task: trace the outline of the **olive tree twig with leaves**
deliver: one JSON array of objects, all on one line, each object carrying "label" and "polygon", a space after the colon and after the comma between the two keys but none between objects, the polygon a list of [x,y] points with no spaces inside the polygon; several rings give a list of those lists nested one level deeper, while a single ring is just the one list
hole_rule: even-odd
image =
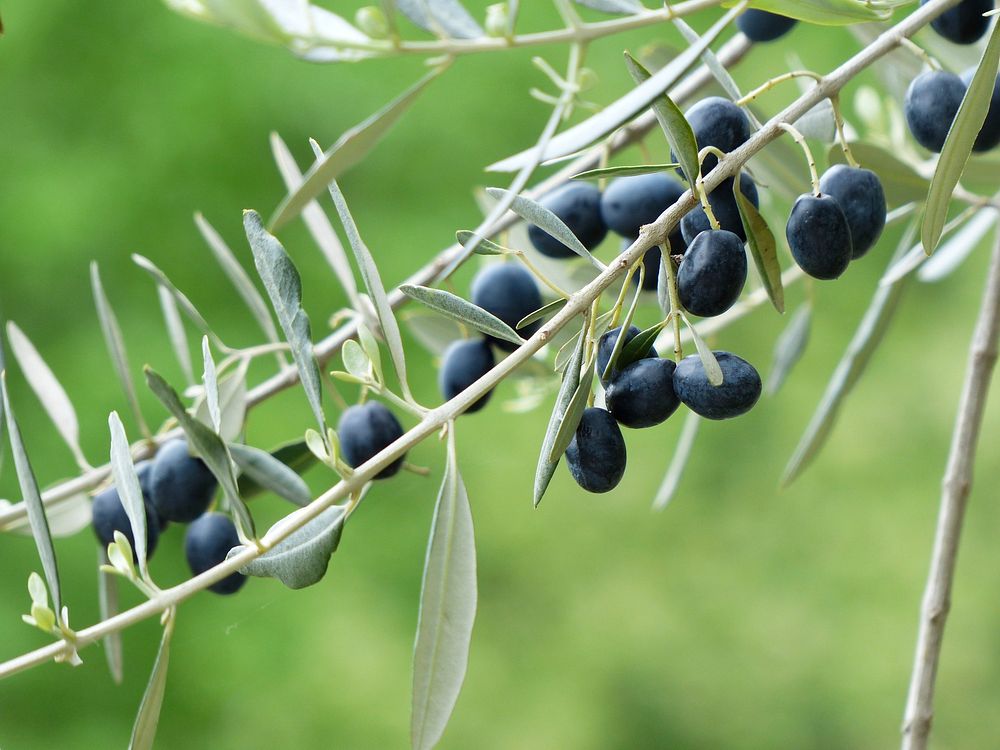
[{"label": "olive tree twig with leaves", "polygon": [[[526,197],[537,198],[574,175],[596,166],[605,155],[617,153],[646,136],[657,125],[653,112],[645,112],[613,134],[606,145],[600,144],[578,157],[525,193]],[[438,282],[468,252],[464,244],[456,242],[440,251],[427,263],[399,285],[430,285]],[[77,477],[58,484],[42,492],[43,503],[48,506],[92,489],[107,479],[110,474],[110,465],[106,464],[82,473]],[[250,410],[299,383],[298,371],[294,366],[287,366],[250,389],[246,395],[246,408]],[[314,345],[314,353],[321,366],[335,356],[346,341],[357,336],[359,318],[353,317]],[[703,64],[681,81],[670,92],[671,98],[680,103],[685,103],[713,79],[713,72]],[[720,49],[717,55],[720,64],[729,67],[738,64],[752,46],[744,36],[737,35]],[[182,435],[182,431],[178,428],[150,438],[147,443],[136,446],[135,459],[140,460],[154,454],[157,445]],[[516,214],[504,212],[489,224],[484,223],[481,234],[486,235],[502,232],[520,220]],[[0,529],[25,518],[26,508],[22,502],[7,508],[0,508]],[[393,309],[399,309],[411,300],[396,287],[388,293],[389,302]]]},{"label": "olive tree twig with leaves", "polygon": [[[427,411],[420,423],[307,506],[291,514],[261,537],[258,548],[249,547],[215,567],[181,584],[162,591],[150,600],[97,625],[76,632],[76,642],[81,648],[108,634],[160,613],[245,566],[352,492],[358,492],[368,480],[415,445],[452,422],[455,418],[534,354],[558,331],[589,308],[594,299],[640,259],[646,251],[661,243],[683,217],[699,200],[688,191],[654,222],[646,226],[638,239],[619,255],[618,259],[587,285],[572,295],[564,307],[530,339],[459,395],[438,407]],[[872,44],[820,79],[816,85],[771,119],[742,146],[725,156],[704,179],[705,190],[710,191],[736,172],[751,157],[783,133],[782,123],[793,122],[819,102],[836,94],[859,73],[954,4],[958,0],[933,0],[925,6],[883,34]],[[50,660],[69,648],[66,642],[58,642],[0,664],[0,679]]]},{"label": "olive tree twig with leaves", "polygon": [[[313,347],[307,320],[300,306],[300,280],[283,249],[254,212],[245,217],[247,235],[295,363],[252,390],[246,402],[257,404],[296,382],[303,382],[320,427],[309,446],[342,475],[341,481],[258,536],[235,484],[234,465],[253,466],[253,450],[223,442],[219,387],[207,331],[203,340],[205,393],[211,426],[193,419],[171,388],[150,370],[146,378],[223,486],[228,506],[237,519],[242,543],[225,561],[177,586],[159,590],[148,576],[143,505],[131,462],[149,447],[130,453],[117,414],[111,419],[113,471],[134,533],[138,572],[133,568],[128,540],[119,533],[109,549],[110,569],[133,581],[148,597],[148,601],[81,630],[72,630],[61,595],[43,504],[22,446],[4,386],[4,405],[25,501],[17,512],[29,515],[56,613],[48,609],[45,585],[37,575],[31,579],[32,613],[27,620],[56,637],[53,643],[0,664],[0,679],[53,659],[75,661],[79,649],[159,613],[165,628],[160,654],[133,733],[134,747],[150,746],[162,695],[170,639],[179,603],[236,572],[262,568],[292,587],[313,583],[326,569],[300,571],[281,559],[294,551],[296,540],[309,543],[322,538],[333,552],[346,519],[359,507],[368,482],[422,440],[442,431],[447,435],[447,462],[428,548],[414,665],[413,746],[430,748],[441,735],[461,685],[475,607],[475,564],[470,513],[455,454],[455,419],[540,350],[566,325],[582,321],[578,355],[590,332],[600,296],[612,283],[630,275],[648,250],[663,244],[682,216],[819,103],[835,99],[846,84],[959,0],[931,0],[827,75],[763,125],[743,145],[720,157],[718,164],[650,225],[607,268],[597,262],[598,276],[568,296],[561,308],[530,338],[467,389],[437,408],[425,409],[408,394],[400,339],[391,315],[413,284],[386,296],[335,182],[338,164],[354,163],[334,149],[322,155],[276,213],[272,228],[291,219],[314,198],[302,185],[329,187],[365,279],[404,393],[401,397],[383,390],[377,343],[359,317]],[[941,604],[947,599],[974,448],[1000,320],[1000,251],[997,247],[970,360],[970,371],[950,463],[926,609],[927,632],[922,634],[914,685],[920,684],[914,729],[906,734],[927,739],[934,674],[943,623]],[[360,466],[344,469],[336,454],[335,434],[327,430],[318,395],[318,366],[340,348],[350,375],[418,416],[418,424]],[[476,231],[474,243],[515,221],[503,215],[509,205],[517,214],[544,216],[519,192],[551,143],[572,141],[571,130],[553,138],[561,113],[573,100],[567,85],[539,142],[525,155],[504,161],[520,170],[509,191],[497,191],[502,207]],[[969,153],[961,133],[977,133],[975,104],[956,118],[956,135],[934,174],[922,234],[924,246],[932,251],[945,227],[941,217],[963,171],[953,166]],[[671,141],[671,113],[657,93],[639,109],[652,104],[655,111],[574,162],[535,193],[626,143],[659,118]],[[471,253],[467,244],[449,247],[415,276],[429,283],[440,280]],[[108,477],[109,467],[86,471],[77,481],[89,489]],[[585,29],[567,3],[557,3],[570,30]],[[168,305],[194,309],[184,296],[173,289]],[[581,39],[574,39],[569,71],[579,68]],[[710,56],[705,70],[724,81],[727,75]],[[578,400],[571,389],[556,403],[568,421],[568,397]],[[545,438],[558,442],[566,430],[556,422],[557,432]],[[170,283],[152,267],[144,266],[163,286]],[[689,87],[709,77],[703,72],[688,79]],[[215,345],[231,356],[240,355],[214,338]],[[645,83],[641,67],[632,70],[641,88]],[[746,48],[737,41],[731,56],[738,58]],[[892,3],[868,4],[872,8],[891,8]],[[350,135],[372,140],[362,129]],[[692,55],[691,63],[707,48],[707,43]],[[387,122],[399,115],[390,105]],[[450,668],[436,674],[443,658]],[[571,368],[579,377],[580,356]],[[275,351],[270,343],[258,351]]]}]

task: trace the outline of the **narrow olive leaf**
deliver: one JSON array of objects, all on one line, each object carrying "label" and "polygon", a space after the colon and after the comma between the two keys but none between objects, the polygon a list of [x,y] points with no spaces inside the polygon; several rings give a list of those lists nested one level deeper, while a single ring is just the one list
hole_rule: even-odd
[{"label": "narrow olive leaf", "polygon": [[[362,310],[359,299],[355,278],[343,246],[327,216],[316,200],[311,200],[302,208],[302,218],[313,238],[331,267],[345,292],[352,307],[358,311]],[[284,141],[276,132],[272,132],[270,138],[273,155],[286,187],[290,192],[294,192],[302,183],[303,176],[294,158]]]},{"label": "narrow olive leaf", "polygon": [[795,121],[794,125],[805,138],[829,144],[836,142],[836,121],[833,107],[829,99],[824,99],[808,110]]},{"label": "narrow olive leaf", "polygon": [[249,511],[239,495],[232,460],[225,443],[212,429],[188,413],[175,390],[157,373],[147,366],[145,372],[147,384],[157,398],[161,401],[183,430],[191,447],[219,482],[227,501],[244,536],[251,540],[255,535],[254,524]]},{"label": "narrow olive leaf", "polygon": [[207,322],[187,296],[174,285],[162,270],[147,258],[138,254],[132,254],[131,258],[135,264],[144,270],[155,280],[157,284],[168,290],[175,299],[179,307],[203,335],[208,335],[220,348],[224,348],[223,342],[212,330]]},{"label": "narrow olive leaf", "polygon": [[144,500],[127,439],[123,425],[117,412],[111,411],[108,421],[111,436],[110,463],[115,486],[129,520],[132,531],[133,548],[135,551],[139,569],[143,577],[148,579],[146,519]]},{"label": "narrow olive leaf", "polygon": [[485,32],[458,0],[394,0],[395,7],[417,26],[436,35],[461,39],[476,39],[484,36]]},{"label": "narrow olive leaf", "polygon": [[[749,7],[764,10],[818,25],[849,25],[867,21],[872,22],[888,20],[891,16],[894,5],[906,4],[901,2],[872,2],[872,0],[751,0]],[[738,0],[724,0],[722,7],[731,7],[738,4]]]},{"label": "narrow olive leaf", "polygon": [[272,304],[296,365],[300,381],[322,434],[326,433],[326,421],[321,402],[322,390],[320,372],[313,348],[309,318],[301,304],[302,294],[301,279],[297,269],[280,242],[265,229],[259,215],[253,210],[244,211],[244,227],[253,255],[256,268]]},{"label": "narrow olive leaf", "polygon": [[673,170],[680,166],[678,163],[666,163],[664,164],[636,165],[632,166],[617,166],[598,168],[584,171],[570,177],[575,180],[598,179],[620,176],[630,176],[650,174]]},{"label": "narrow olive leaf", "polygon": [[547,457],[548,461],[554,463],[558,461],[571,443],[574,437],[588,403],[591,392],[596,366],[593,356],[590,362],[586,368],[560,422],[559,428]]},{"label": "narrow olive leaf", "polygon": [[[671,148],[672,153],[678,160],[689,184],[693,185],[699,173],[698,146],[693,131],[679,108],[665,92],[653,100],[651,106]],[[651,78],[650,73],[626,51],[625,60],[630,75],[637,84],[642,84]]]},{"label": "narrow olive leaf", "polygon": [[362,322],[357,327],[358,341],[364,353],[370,361],[376,378],[380,382],[384,380],[379,345],[370,329]]},{"label": "narrow olive leaf", "polygon": [[[105,549],[98,545],[98,585],[99,609],[101,621],[105,621],[118,614],[119,610],[118,583],[118,577],[101,569],[105,565],[109,564]],[[103,638],[104,649],[109,671],[115,684],[121,684],[123,680],[123,659],[121,631],[116,630],[111,632]]]},{"label": "narrow olive leaf", "polygon": [[565,298],[559,298],[530,313],[519,321],[515,328],[518,330],[534,322],[550,316],[562,309],[569,300]]},{"label": "narrow olive leaf", "polygon": [[603,12],[611,14],[629,15],[643,12],[647,10],[638,0],[573,0],[579,5]]},{"label": "narrow olive leaf", "polygon": [[[270,453],[248,445],[230,444],[229,449],[234,460],[243,473],[262,489],[268,490],[285,499],[299,506],[306,506],[312,498],[309,488],[297,473]],[[241,494],[243,485],[240,485]]]},{"label": "narrow olive leaf", "polygon": [[[611,377],[611,373],[617,368],[620,356],[625,346],[625,333],[630,327],[642,296],[642,279],[638,279],[631,303],[624,316],[618,322],[618,333],[604,369],[600,374],[602,383]],[[638,267],[637,274],[645,273],[641,263]]]},{"label": "narrow olive leaf", "polygon": [[[517,254],[517,251],[502,246],[485,238],[481,238],[475,246],[473,252],[477,254],[486,256],[491,255],[500,255]],[[463,247],[467,246],[473,242],[476,236],[475,232],[467,230],[459,230],[456,234],[456,239]]]},{"label": "narrow olive leaf", "polygon": [[[362,239],[344,196],[336,182],[329,183],[329,191],[348,239],[367,291],[375,309],[376,315],[404,396],[409,398],[411,394],[408,383],[404,350],[400,330],[374,258],[369,249]],[[314,149],[319,148],[312,141]]]},{"label": "narrow olive leaf", "polygon": [[769,396],[775,395],[782,386],[793,367],[797,364],[807,347],[810,335],[812,312],[811,304],[807,302],[797,309],[776,341],[770,377],[767,382],[766,391]]},{"label": "narrow olive leaf", "polygon": [[212,354],[208,337],[204,336],[202,340],[203,370],[203,380],[205,392],[205,400],[213,429],[217,434],[221,434],[221,418],[220,397],[215,364]]},{"label": "narrow olive leaf", "polygon": [[402,293],[434,310],[455,320],[468,325],[479,331],[519,345],[525,341],[505,323],[485,310],[458,296],[445,291],[422,286],[405,284],[399,288]]},{"label": "narrow olive leaf", "polygon": [[[345,510],[344,506],[332,506],[305,524],[258,558],[254,559],[239,571],[245,575],[276,578],[291,589],[301,589],[319,582],[327,572],[330,557],[338,547],[343,528]],[[237,547],[229,551],[227,559],[240,553],[245,547]],[[296,511],[277,523],[287,523],[302,511]]]},{"label": "narrow olive leaf", "polygon": [[693,444],[702,420],[695,412],[689,412],[684,423],[669,466],[652,504],[652,510],[659,511],[665,509],[676,492],[688,461],[692,453]]},{"label": "narrow olive leaf", "polygon": [[191,386],[194,382],[193,370],[187,337],[174,296],[164,286],[157,284],[157,293],[170,341],[186,384]]},{"label": "narrow olive leaf", "polygon": [[14,355],[28,383],[36,395],[61,436],[71,450],[78,466],[85,470],[91,468],[82,452],[79,442],[79,428],[76,412],[64,389],[29,339],[13,321],[8,321],[7,326],[8,340]]},{"label": "narrow olive leaf", "polygon": [[220,266],[244,302],[269,342],[277,343],[279,339],[274,323],[263,299],[247,273],[223,239],[201,213],[195,213],[195,223]]},{"label": "narrow olive leaf", "polygon": [[403,322],[417,341],[430,353],[439,356],[443,354],[451,343],[465,337],[463,329],[456,321],[436,314],[426,314],[422,312],[411,311],[403,315]]},{"label": "narrow olive leaf", "polygon": [[[730,99],[737,101],[742,98],[742,92],[735,80],[711,49],[707,46],[701,54],[701,60],[716,80],[722,87]],[[689,26],[683,18],[675,17],[671,19],[674,25],[684,37],[688,44],[694,44],[698,42],[699,36],[696,31]],[[748,117],[756,128],[760,128],[760,122],[748,107],[745,111]]]},{"label": "narrow olive leaf", "polygon": [[[781,277],[781,268],[777,253],[777,245],[773,234],[763,216],[739,188],[734,188],[733,192],[747,239],[747,244],[764,287],[773,306],[780,314],[785,312],[784,292]],[[738,185],[739,180],[734,180],[734,186]]]},{"label": "narrow olive leaf", "polygon": [[23,443],[16,419],[11,407],[6,379],[6,371],[0,371],[0,391],[2,391],[2,405],[17,477],[34,539],[57,616],[61,619],[62,605],[60,582],[56,557],[44,508],[33,469]]},{"label": "narrow olive leaf", "polygon": [[[908,275],[928,260],[927,256],[920,241],[913,243],[919,229],[919,222],[911,221],[905,229],[896,252],[891,263],[880,279],[880,286],[886,286],[895,283]],[[945,228],[944,233],[948,234],[955,228],[964,224],[977,209],[970,207],[951,220]],[[905,251],[908,246],[909,250]]]},{"label": "narrow olive leaf", "polygon": [[591,117],[551,138],[540,157],[535,146],[488,166],[487,171],[513,172],[538,159],[543,162],[576,153],[618,128],[651,106],[654,100],[676,83],[700,56],[731,24],[740,11],[735,8],[727,13],[704,34],[698,43],[689,46],[649,79]]},{"label": "narrow olive leaf", "polygon": [[[851,143],[851,150],[857,160],[865,167],[877,173],[884,188],[888,204],[893,207],[912,202],[921,202],[926,198],[930,182],[914,170],[911,166],[880,146],[863,142]],[[828,150],[827,157],[831,164],[846,163],[846,158],[841,147],[833,144]]]},{"label": "narrow olive leaf", "polygon": [[617,369],[621,370],[631,364],[645,357],[650,347],[652,347],[666,323],[661,321],[642,331],[624,345],[617,360]]},{"label": "narrow olive leaf", "polygon": [[[46,515],[51,538],[63,538],[73,536],[91,524],[92,519],[90,498],[84,491],[45,505]],[[25,515],[18,513],[15,519],[5,522],[0,522],[0,532],[9,532],[21,535],[32,536],[29,518]],[[13,507],[9,501],[0,499],[0,515]]]},{"label": "narrow olive leaf", "polygon": [[465,676],[477,601],[476,560],[473,522],[467,493],[458,468],[455,451],[454,422],[448,436],[448,456],[443,480],[435,508],[426,554],[414,651],[411,726],[411,742],[414,750],[431,750],[440,739],[454,708]]},{"label": "narrow olive leaf", "polygon": [[658,273],[656,294],[658,304],[662,313],[665,317],[671,313],[671,304],[669,290],[669,278],[666,264],[674,262],[668,256],[668,248],[666,244],[661,247],[661,256],[657,274]]},{"label": "narrow olive leaf", "polygon": [[[317,459],[305,440],[297,440],[280,446],[270,452],[271,459],[281,464],[298,477],[316,463]],[[245,499],[261,493],[271,488],[265,487],[245,471],[238,477],[238,485],[240,496]],[[300,492],[297,497],[302,497]]]},{"label": "narrow olive leaf", "polygon": [[537,507],[547,488],[558,464],[558,460],[554,461],[549,460],[551,449],[555,441],[561,424],[580,382],[581,369],[587,334],[587,322],[586,318],[566,366],[563,377],[542,443],[541,450],[535,473],[533,492],[533,504]]},{"label": "narrow olive leaf", "polygon": [[123,338],[117,319],[106,296],[100,277],[97,262],[92,262],[90,267],[92,290],[103,336],[114,367],[137,424],[144,436],[150,437],[151,433],[141,411],[131,376]]},{"label": "narrow olive leaf", "polygon": [[275,232],[296,216],[332,182],[348,169],[362,160],[388,130],[413,103],[429,83],[441,73],[444,68],[437,68],[429,73],[399,97],[361,123],[345,132],[330,149],[325,152],[324,157],[309,169],[299,187],[289,193],[276,210],[269,223],[270,231]]},{"label": "narrow olive leaf", "polygon": [[[247,394],[246,377],[250,360],[243,357],[234,371],[222,378],[218,385],[218,396],[221,422],[218,434],[226,442],[236,441],[243,431],[247,407]],[[195,418],[214,429],[214,423],[209,411],[208,398],[200,398],[194,412]]]},{"label": "narrow olive leaf", "polygon": [[136,717],[128,750],[152,750],[165,692],[168,665],[170,641],[173,633],[175,615],[171,612],[167,619],[154,665]]},{"label": "narrow olive leaf", "polygon": [[[598,270],[603,271],[606,267],[593,256],[573,233],[566,224],[551,211],[530,198],[520,195],[516,195],[511,199],[510,210],[528,222],[537,226],[561,242],[578,255],[587,260]],[[485,190],[489,195],[498,200],[509,199],[510,193],[505,189],[490,187]]]},{"label": "narrow olive leaf", "polygon": [[998,220],[998,213],[996,209],[986,207],[977,212],[973,218],[963,224],[961,228],[930,257],[922,265],[917,273],[917,278],[923,282],[934,282],[942,280],[952,273],[968,257]]},{"label": "narrow olive leaf", "polygon": [[845,353],[833,373],[821,400],[785,469],[781,482],[781,486],[788,486],[800,475],[820,451],[832,429],[842,403],[862,374],[882,339],[897,307],[904,286],[901,279],[894,283],[878,287]]},{"label": "narrow olive leaf", "polygon": [[722,385],[724,378],[720,367],[711,349],[703,340],[693,325],[685,317],[684,319],[696,348],[706,374],[707,379],[711,385],[718,387]]},{"label": "narrow olive leaf", "polygon": [[929,256],[937,246],[946,222],[949,204],[954,191],[969,159],[973,145],[982,127],[990,107],[1000,61],[1000,24],[995,24],[979,65],[970,83],[946,138],[928,191],[921,231],[921,240],[925,251]]}]

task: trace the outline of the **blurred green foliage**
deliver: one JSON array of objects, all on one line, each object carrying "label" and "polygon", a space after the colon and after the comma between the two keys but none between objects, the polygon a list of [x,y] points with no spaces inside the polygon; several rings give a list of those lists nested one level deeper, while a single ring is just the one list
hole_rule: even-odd
[{"label": "blurred green foliage", "polygon": [[[648,511],[682,421],[627,435],[630,466],[623,484],[611,496],[585,496],[561,468],[539,511],[531,508],[531,475],[548,408],[517,416],[499,408],[516,390],[507,382],[488,409],[459,421],[460,458],[478,530],[480,605],[465,688],[442,748],[882,748],[894,745],[902,710],[944,456],[986,260],[981,251],[944,284],[909,289],[894,327],[816,464],[789,491],[777,491],[777,480],[890,255],[897,229],[837,284],[820,284],[811,348],[780,394],[733,423],[705,424],[678,496],[662,515]],[[157,2],[7,1],[0,50],[0,294],[3,316],[17,321],[60,377],[81,416],[84,450],[94,463],[107,460],[106,413],[126,408],[104,352],[90,298],[87,264],[96,258],[123,326],[134,371],[146,361],[179,383],[150,279],[128,259],[134,251],[150,257],[192,298],[215,329],[234,346],[254,343],[258,334],[196,233],[190,214],[201,209],[250,266],[239,215],[244,206],[269,212],[283,195],[266,139],[276,129],[304,163],[310,135],[327,145],[421,74],[416,59],[321,67],[172,14]],[[410,662],[425,541],[444,456],[431,440],[410,457],[433,468],[430,479],[409,474],[377,487],[346,533],[324,582],[298,593],[258,579],[230,600],[203,594],[180,610],[158,747],[402,747],[408,741]],[[478,219],[471,188],[504,179],[482,174],[482,165],[531,144],[548,113],[526,90],[547,84],[528,62],[538,52],[560,66],[564,50],[545,49],[463,59],[433,87],[366,162],[346,175],[342,184],[387,282],[396,283]],[[995,745],[1000,684],[1000,573],[995,544],[998,417],[995,399],[987,416],[939,685],[936,748],[983,748]],[[4,750],[123,747],[155,653],[158,625],[148,622],[125,633],[125,683],[111,683],[100,645],[83,651],[84,666],[47,665],[0,682],[0,745]],[[18,619],[28,608],[27,576],[39,567],[29,537],[0,537],[0,660],[46,642]],[[819,71],[831,67],[855,44],[845,30],[798,28],[786,44],[755,51],[738,72],[742,84],[755,84],[782,68],[791,50]],[[17,372],[10,373],[12,395],[42,484],[73,474],[72,460]],[[97,619],[94,539],[86,532],[56,542],[72,622],[79,628]],[[281,236],[300,269],[317,337],[345,298],[298,222]],[[654,28],[594,45],[587,63],[601,74],[589,98],[605,104],[628,85],[620,51],[659,38],[680,46],[674,31]],[[264,447],[297,436],[310,421],[302,394],[291,391],[252,414],[248,439]],[[767,308],[718,337],[767,372],[773,339],[785,323]],[[166,533],[152,568],[164,586],[185,578],[180,528]],[[408,338],[415,392],[426,403],[437,402],[434,363]],[[253,501],[262,528],[288,509],[271,497]],[[530,28],[554,22],[548,3],[523,3]],[[7,448],[0,493],[19,500]],[[318,492],[333,478],[315,469],[307,478]],[[145,391],[142,402],[155,422],[165,415]],[[786,89],[761,102],[765,110],[795,93]]]}]

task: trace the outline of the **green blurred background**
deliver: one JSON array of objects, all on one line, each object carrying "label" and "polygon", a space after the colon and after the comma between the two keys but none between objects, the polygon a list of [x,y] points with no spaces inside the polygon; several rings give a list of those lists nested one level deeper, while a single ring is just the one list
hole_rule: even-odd
[{"label": "green blurred background", "polygon": [[[704,425],[679,494],[665,513],[648,509],[671,455],[681,421],[628,435],[629,472],[611,496],[586,496],[561,468],[540,510],[530,508],[531,475],[549,408],[513,415],[499,407],[516,389],[505,383],[488,409],[459,423],[460,461],[472,501],[478,537],[480,604],[465,686],[442,748],[883,748],[895,745],[904,699],[944,457],[987,257],[979,251],[947,282],[909,289],[893,329],[845,409],[825,453],[789,491],[777,491],[778,478],[892,251],[898,228],[837,284],[820,284],[811,347],[780,395],[737,421]],[[0,49],[0,298],[4,317],[17,321],[60,377],[79,412],[84,450],[94,463],[107,459],[107,413],[126,407],[104,351],[90,297],[87,263],[96,258],[123,327],[134,371],[146,361],[179,383],[151,281],[128,258],[133,251],[149,256],[184,290],[229,344],[252,345],[259,335],[193,228],[192,212],[202,209],[249,267],[239,212],[249,206],[268,214],[283,195],[266,139],[276,129],[304,163],[310,136],[327,145],[421,74],[417,59],[322,67],[170,13],[158,2],[77,3],[70,0],[6,0]],[[352,523],[323,583],[295,593],[270,580],[254,580],[235,598],[201,595],[181,608],[157,747],[403,747],[408,743],[410,663],[425,542],[443,457],[433,440],[412,452],[412,461],[433,467],[430,479],[407,474],[377,487]],[[342,179],[357,220],[389,283],[396,283],[479,218],[472,189],[505,179],[483,175],[482,165],[532,144],[548,112],[526,90],[548,84],[529,62],[532,53],[562,65],[562,49],[463,58],[420,101],[370,158]],[[940,676],[935,748],[996,747],[1000,696],[1000,564],[996,554],[999,400],[993,399],[986,421]],[[125,633],[125,683],[112,684],[100,645],[83,651],[84,666],[45,665],[0,683],[0,746],[5,750],[124,747],[154,657],[159,626],[148,621]],[[18,619],[29,603],[24,581],[39,567],[31,538],[5,535],[0,540],[0,660],[47,642]],[[817,70],[829,69],[856,43],[842,30],[799,28],[785,43],[755,51],[737,72],[742,84],[755,84],[785,67],[790,51]],[[12,395],[37,474],[44,485],[73,474],[71,458],[17,371],[10,373]],[[299,222],[281,234],[300,271],[317,338],[345,298]],[[97,620],[94,539],[86,532],[57,542],[65,596],[77,628]],[[620,52],[658,39],[679,45],[677,34],[663,26],[595,44],[587,61],[601,76],[588,98],[605,104],[628,86]],[[252,413],[247,437],[264,448],[297,436],[311,419],[297,390]],[[764,308],[718,338],[767,372],[780,317]],[[152,570],[163,586],[183,580],[182,533],[175,527],[164,536]],[[408,337],[414,391],[426,404],[437,401],[434,362]],[[547,3],[523,3],[527,29],[556,23]],[[20,498],[7,448],[0,497]],[[253,505],[265,525],[287,509],[271,497]],[[307,477],[317,492],[333,478],[315,469]],[[150,395],[141,394],[150,420],[164,417]],[[784,90],[762,104],[770,112],[795,93]],[[702,29],[719,14],[706,12],[694,22]],[[335,7],[350,18],[358,2]]]}]

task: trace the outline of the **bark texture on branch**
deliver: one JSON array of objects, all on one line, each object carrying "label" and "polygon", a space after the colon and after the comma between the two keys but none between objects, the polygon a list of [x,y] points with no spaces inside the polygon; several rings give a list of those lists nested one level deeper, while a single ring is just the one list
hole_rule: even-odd
[{"label": "bark texture on branch", "polygon": [[1000,330],[1000,238],[993,250],[988,276],[968,357],[964,382],[942,486],[939,512],[929,572],[921,608],[918,637],[903,726],[902,750],[922,750],[927,747],[932,723],[934,691],[945,626],[951,603],[951,596],[962,525],[972,484],[976,451],[991,378],[997,358],[997,341]]}]

